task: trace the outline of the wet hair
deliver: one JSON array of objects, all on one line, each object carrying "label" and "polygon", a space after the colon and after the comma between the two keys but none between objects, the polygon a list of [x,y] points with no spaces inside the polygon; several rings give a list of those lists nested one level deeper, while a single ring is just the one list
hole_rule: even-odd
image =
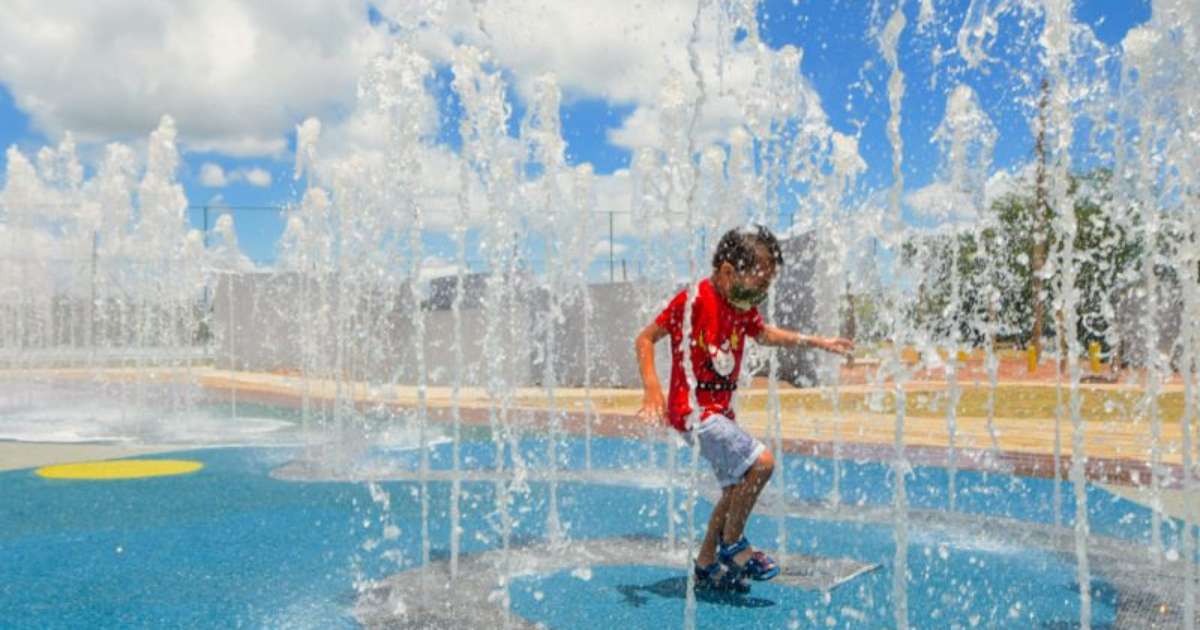
[{"label": "wet hair", "polygon": [[780,245],[774,234],[765,226],[758,224],[752,224],[744,227],[731,229],[723,235],[717,246],[712,260],[713,268],[717,269],[724,263],[729,262],[739,274],[751,271],[758,262],[758,254],[761,249],[766,252],[777,268],[782,267],[784,261]]}]

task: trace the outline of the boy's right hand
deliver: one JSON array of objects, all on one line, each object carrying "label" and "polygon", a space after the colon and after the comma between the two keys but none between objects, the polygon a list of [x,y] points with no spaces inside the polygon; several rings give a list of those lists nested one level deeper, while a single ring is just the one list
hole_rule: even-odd
[{"label": "boy's right hand", "polygon": [[662,421],[665,413],[665,402],[661,390],[657,388],[649,388],[644,391],[642,406],[638,413],[639,417],[647,421]]}]

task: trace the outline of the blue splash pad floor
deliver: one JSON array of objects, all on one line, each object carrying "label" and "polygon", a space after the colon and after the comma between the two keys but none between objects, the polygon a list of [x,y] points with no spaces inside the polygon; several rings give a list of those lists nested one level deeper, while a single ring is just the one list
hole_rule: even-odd
[{"label": "blue splash pad floor", "polygon": [[[299,453],[289,448],[223,448],[174,453],[169,457],[201,460],[205,468],[189,475],[114,481],[54,480],[23,470],[0,473],[0,627],[355,627],[356,586],[416,567],[421,561],[421,487],[413,481],[358,482],[284,481],[270,474]],[[1071,626],[1079,621],[1079,590],[1072,556],[1057,551],[997,544],[957,532],[913,525],[909,531],[907,596],[910,620],[917,625],[1003,627]],[[788,624],[886,628],[894,623],[894,528],[888,523],[810,519],[794,512],[784,519],[790,552],[878,563],[882,566],[825,594],[771,583],[757,584],[748,598],[701,597],[697,607],[700,627],[780,627]],[[684,574],[680,567],[642,564],[630,557],[630,563],[592,567],[585,580],[575,571],[519,575],[508,584],[512,612],[524,619],[557,628],[602,627],[673,627],[683,622]],[[667,492],[660,488],[573,482],[556,486],[558,514],[569,539],[604,539],[625,536],[664,537]],[[777,476],[795,501],[824,499],[837,469],[842,502],[867,508],[890,505],[890,469],[885,465],[786,457]],[[957,510],[1037,524],[1053,518],[1046,510],[1054,482],[959,471]],[[500,547],[492,481],[463,482],[462,553],[488,553]],[[1092,531],[1144,544],[1150,517],[1145,509],[1089,486],[1088,505]],[[548,483],[532,482],[515,495],[513,544],[541,544],[548,512]],[[430,483],[428,533],[433,561],[443,562],[448,554],[450,483]],[[599,438],[592,443],[593,465],[616,467],[663,456],[640,442]],[[947,472],[919,467],[906,482],[913,509],[944,508]],[[1100,573],[1093,574],[1092,625],[1099,628],[1115,622],[1121,593]],[[780,518],[760,513],[752,518],[746,535],[774,547]],[[490,466],[490,442],[464,444],[465,461],[484,470]],[[373,452],[371,457],[403,468],[416,462],[412,449]],[[565,467],[579,467],[582,444],[564,443]],[[447,468],[449,445],[434,449],[433,467]],[[701,499],[696,512],[697,528],[705,523],[712,504]],[[525,446],[534,465],[545,443],[530,440]],[[1064,514],[1073,514],[1069,488],[1063,488]]]}]

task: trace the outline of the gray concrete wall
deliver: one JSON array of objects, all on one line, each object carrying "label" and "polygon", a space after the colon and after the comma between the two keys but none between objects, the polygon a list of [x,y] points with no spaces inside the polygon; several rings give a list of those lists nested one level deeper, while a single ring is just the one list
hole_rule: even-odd
[{"label": "gray concrete wall", "polygon": [[[299,275],[285,274],[228,274],[219,279],[213,298],[213,319],[218,367],[258,371],[300,371],[320,375],[334,375],[339,365],[346,376],[374,382],[419,383],[413,308],[406,288],[385,292],[339,290],[332,279],[309,279],[307,289]],[[515,296],[510,321],[508,305],[497,310],[500,343],[505,355],[504,381],[520,386],[544,385],[547,327],[552,325],[554,381],[560,386],[583,386],[588,376],[595,387],[635,387],[641,385],[632,343],[637,332],[651,320],[661,304],[642,305],[634,283],[618,283],[589,287],[593,313],[585,334],[584,302],[580,293],[560,297],[561,318],[548,318],[549,295],[536,289]],[[420,312],[426,328],[422,339],[429,385],[452,385],[456,370],[452,300],[439,292],[436,287]],[[478,282],[475,295],[464,296],[461,318],[463,364],[462,383],[468,386],[487,386],[490,366],[485,347],[490,315],[481,296],[486,283]],[[659,343],[657,361],[664,387],[669,371],[667,343]],[[346,302],[346,309],[339,309],[339,301]]]},{"label": "gray concrete wall", "polygon": [[[286,274],[232,274],[219,277],[213,300],[213,325],[217,343],[216,360],[219,367],[259,371],[297,371],[330,376],[340,371],[348,377],[375,382],[417,383],[420,379],[417,348],[423,347],[427,380],[432,385],[451,385],[456,372],[453,296],[447,297],[435,287],[419,312],[413,308],[407,286],[387,291],[341,287],[331,278],[308,278]],[[524,386],[541,384],[543,366],[538,358],[544,335],[541,313],[546,296],[525,291],[489,315],[481,295],[465,296],[460,311],[462,354],[462,383],[467,386],[485,386],[491,366],[501,361],[506,382]],[[571,328],[577,315],[570,305],[564,305],[565,316],[555,329],[559,341],[558,382],[565,385],[583,382],[582,335]],[[610,375],[631,373],[620,361],[631,361],[632,351],[620,353],[603,346],[617,341],[595,336],[597,362],[592,366],[600,384],[617,382]],[[490,317],[494,318],[502,359],[489,360],[485,347]],[[425,330],[418,341],[415,317],[419,313]],[[486,290],[483,283],[474,284],[479,294]],[[623,346],[632,347],[631,335]]]},{"label": "gray concrete wall", "polygon": [[[586,315],[587,306],[583,292],[577,292],[560,298],[561,317],[551,328],[553,339],[547,336],[549,296],[540,293],[535,310],[532,366],[534,383],[543,384],[546,369],[541,350],[552,343],[553,371],[556,383],[578,387],[590,380],[591,385],[599,387],[625,387],[641,385],[632,342],[636,335],[654,316],[640,305],[633,283],[615,283],[589,286],[590,316]],[[657,363],[665,363],[669,358],[663,352]]]},{"label": "gray concrete wall", "polygon": [[[419,383],[417,347],[424,347],[428,384],[451,385],[457,370],[454,357],[453,278],[433,282],[420,312],[426,330],[418,344],[412,304],[407,287],[386,290],[347,286],[331,277],[305,279],[292,273],[222,275],[213,296],[213,324],[217,342],[216,361],[220,367],[259,371],[301,371],[317,375],[334,375],[340,370],[346,377],[375,382]],[[637,333],[650,322],[678,288],[644,286],[629,282],[588,286],[591,316],[586,318],[584,294],[579,290],[556,296],[558,317],[551,317],[551,296],[542,289],[520,290],[509,310],[507,304],[490,315],[487,309],[487,277],[471,276],[467,281],[460,312],[463,347],[462,383],[469,386],[486,386],[491,364],[484,346],[490,318],[496,319],[506,358],[503,380],[519,386],[544,386],[549,355],[555,384],[562,386],[629,387],[642,385],[632,343]],[[780,296],[776,319],[783,325],[809,332],[836,333],[836,293],[826,299],[813,281],[822,265],[810,237],[804,236],[783,243],[788,261],[778,281]],[[784,378],[795,382],[816,381],[817,373],[805,352],[781,352]],[[657,346],[656,363],[665,388],[669,377],[669,344],[664,341]]]},{"label": "gray concrete wall", "polygon": [[1183,328],[1183,297],[1178,283],[1161,282],[1158,286],[1157,299],[1158,311],[1152,319],[1149,311],[1145,283],[1139,283],[1131,287],[1118,297],[1115,324],[1119,357],[1122,364],[1134,367],[1150,367],[1149,352],[1152,331],[1157,332],[1157,350],[1168,365],[1161,366],[1179,369],[1182,361],[1181,332]]},{"label": "gray concrete wall", "polygon": [[[440,278],[431,282],[420,310],[414,309],[408,287],[353,286],[354,277],[342,282],[334,276],[304,276],[294,273],[240,273],[220,275],[212,291],[209,318],[212,354],[218,366],[240,370],[302,372],[320,376],[337,375],[380,383],[415,383],[420,380],[417,348],[423,347],[429,384],[450,385],[456,376],[454,318],[455,278]],[[490,318],[495,320],[506,361],[502,361],[504,381],[523,386],[544,385],[547,355],[551,356],[555,383],[566,386],[636,387],[641,385],[632,339],[682,287],[671,287],[662,282],[601,284],[588,286],[591,315],[585,318],[585,301],[581,290],[555,296],[559,317],[549,318],[552,297],[530,280],[513,283],[519,288],[513,302],[488,313],[488,275],[467,275],[461,310],[463,385],[486,386],[493,361],[484,348]],[[43,326],[17,335],[11,317],[3,340],[16,347],[86,345],[89,332],[99,344],[116,347],[196,344],[205,315],[200,307],[186,304],[163,310],[103,301],[96,312],[94,330],[84,326],[85,305],[64,300],[45,300],[44,313],[26,318]],[[783,242],[787,262],[778,280],[779,296],[776,319],[784,326],[815,332],[836,332],[836,290],[824,301],[818,281],[825,276],[814,238],[804,235]],[[797,383],[818,378],[809,358],[801,352],[780,353],[784,377]],[[657,348],[657,364],[664,387],[669,376],[669,345],[663,341]],[[414,315],[419,312],[426,328],[418,341]],[[25,339],[36,332],[42,335],[42,341]]]},{"label": "gray concrete wall", "polygon": [[[826,253],[833,250],[822,243],[815,232],[807,232],[780,241],[785,263],[776,280],[776,303],[774,320],[777,325],[806,334],[831,336],[839,332],[838,304],[844,297],[843,287],[837,286],[838,275],[831,273],[832,267]],[[780,350],[779,355],[780,378],[799,386],[810,386],[828,380],[819,368],[823,359],[822,354],[812,350]]]},{"label": "gray concrete wall", "polygon": [[58,295],[12,303],[0,303],[0,349],[12,354],[28,351],[51,349],[192,348],[202,344],[199,327],[203,314],[199,305],[191,301],[130,302],[109,298],[98,298],[94,301],[63,295]]}]

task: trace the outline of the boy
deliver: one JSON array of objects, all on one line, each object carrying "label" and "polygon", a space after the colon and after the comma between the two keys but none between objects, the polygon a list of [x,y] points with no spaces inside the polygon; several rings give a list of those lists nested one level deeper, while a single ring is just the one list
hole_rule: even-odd
[{"label": "boy", "polygon": [[[678,431],[687,432],[689,415],[693,421],[689,438],[699,442],[700,454],[710,462],[723,492],[714,508],[696,560],[697,587],[748,591],[744,578],[767,581],[780,573],[776,561],[750,546],[742,531],[763,487],[773,473],[774,458],[764,445],[735,423],[731,402],[738,380],[746,337],[768,346],[808,346],[843,355],[851,353],[854,344],[848,339],[811,337],[765,324],[756,306],[767,298],[768,288],[783,260],[778,241],[766,227],[756,225],[728,231],[718,243],[712,262],[712,275],[698,284],[692,310],[689,354],[696,381],[695,396],[699,409],[691,409],[683,359],[684,312],[688,290],[676,294],[664,311],[637,336],[635,346],[645,391],[640,415],[648,420],[666,418]],[[669,399],[665,405],[654,362],[654,344],[667,334],[671,335],[672,363]]]}]

